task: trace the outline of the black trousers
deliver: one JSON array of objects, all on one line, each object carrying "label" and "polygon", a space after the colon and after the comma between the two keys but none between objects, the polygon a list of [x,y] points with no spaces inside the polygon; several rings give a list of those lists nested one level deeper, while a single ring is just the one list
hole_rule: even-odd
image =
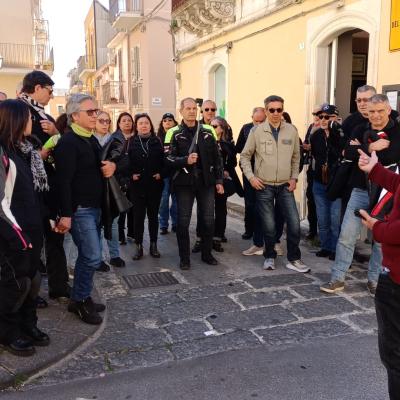
[{"label": "black trousers", "polygon": [[150,239],[151,242],[157,242],[159,222],[158,216],[162,192],[162,186],[159,188],[143,193],[132,193],[131,195],[134,205],[133,211],[134,231],[133,236],[137,244],[143,244],[144,225],[146,214],[148,218],[148,227]]},{"label": "black trousers", "polygon": [[133,207],[126,212],[122,213],[121,212],[118,219],[118,223],[119,241],[122,241],[126,239],[125,236],[125,229],[126,223],[128,229],[127,236],[132,237],[134,237],[134,214]]},{"label": "black trousers", "polygon": [[32,248],[24,251],[7,251],[0,256],[0,341],[3,343],[8,343],[19,337],[23,329],[32,327],[37,325],[36,298],[40,289],[41,276],[38,269],[43,241],[43,233],[41,229],[26,232],[31,239],[32,244]]},{"label": "black trousers", "polygon": [[317,235],[318,230],[317,229],[317,218],[316,207],[314,199],[313,190],[313,172],[310,165],[308,166],[307,175],[307,187],[306,191],[307,205],[308,212],[307,217],[309,224],[309,233],[314,234],[312,235]]},{"label": "black trousers", "polygon": [[220,239],[225,235],[226,226],[227,220],[227,198],[226,194],[222,195],[215,193],[215,218],[214,237]]},{"label": "black trousers", "polygon": [[177,201],[178,222],[177,227],[177,238],[180,258],[182,262],[188,263],[190,260],[190,245],[189,228],[194,200],[196,198],[199,213],[197,217],[200,221],[202,242],[201,243],[201,249],[202,255],[206,257],[211,254],[212,246],[212,240],[214,232],[214,206],[215,190],[214,186],[205,187],[204,185],[200,185],[195,188],[191,186],[176,186],[175,190]]},{"label": "black trousers", "polygon": [[57,297],[65,295],[68,291],[68,282],[69,278],[68,274],[66,257],[63,245],[64,239],[64,235],[62,235],[53,231],[48,220],[44,221],[45,242],[44,242],[46,258],[46,266],[48,279],[49,295]]},{"label": "black trousers", "polygon": [[392,281],[388,274],[382,273],[379,278],[375,298],[375,303],[378,326],[378,337],[379,351],[382,362],[387,370],[389,395],[391,400],[400,400],[400,285]]}]

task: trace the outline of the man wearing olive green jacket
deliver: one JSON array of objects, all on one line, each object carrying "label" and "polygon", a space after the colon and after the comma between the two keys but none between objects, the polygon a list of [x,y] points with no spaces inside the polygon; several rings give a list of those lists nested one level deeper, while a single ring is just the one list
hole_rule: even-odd
[{"label": "man wearing olive green jacket", "polygon": [[[266,98],[264,102],[266,110],[267,121],[257,126],[249,136],[241,155],[240,161],[243,171],[253,188],[257,190],[256,197],[256,206],[260,217],[265,240],[265,259],[263,269],[270,270],[275,269],[275,259],[278,253],[274,250],[275,240],[275,219],[274,214],[275,202],[278,202],[287,224],[287,255],[288,261],[286,268],[304,273],[311,271],[301,260],[301,254],[299,246],[300,238],[300,221],[293,192],[296,188],[299,171],[300,153],[298,132],[294,126],[281,120],[284,106],[284,99],[274,95]],[[254,154],[255,159],[254,172],[251,165],[251,159]]]}]

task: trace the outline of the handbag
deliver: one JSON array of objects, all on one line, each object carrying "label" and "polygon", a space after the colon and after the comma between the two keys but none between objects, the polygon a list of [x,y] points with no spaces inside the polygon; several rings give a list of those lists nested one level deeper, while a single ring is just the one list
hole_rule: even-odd
[{"label": "handbag", "polygon": [[236,189],[235,184],[232,178],[230,177],[228,177],[223,179],[224,193],[227,197],[229,197],[236,193]]},{"label": "handbag", "polygon": [[336,164],[334,168],[330,172],[330,178],[327,184],[326,193],[328,200],[333,201],[337,199],[342,197],[344,193],[354,165],[354,161],[344,159]]}]

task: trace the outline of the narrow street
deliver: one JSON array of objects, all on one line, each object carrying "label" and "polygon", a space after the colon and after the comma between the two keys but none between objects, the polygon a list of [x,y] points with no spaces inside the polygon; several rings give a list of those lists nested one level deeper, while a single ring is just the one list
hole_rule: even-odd
[{"label": "narrow street", "polygon": [[[387,397],[385,372],[378,357],[375,316],[372,299],[365,289],[366,271],[362,265],[356,264],[349,273],[345,293],[332,296],[321,294],[319,284],[327,280],[330,262],[314,256],[315,249],[303,242],[303,260],[313,269],[310,274],[293,273],[284,267],[285,257],[280,257],[275,272],[261,270],[263,257],[259,256],[245,257],[240,254],[251,243],[241,239],[242,223],[240,219],[229,216],[225,253],[216,254],[221,265],[213,267],[201,263],[199,255],[192,255],[192,269],[188,271],[179,270],[175,235],[160,236],[159,249],[163,257],[154,260],[147,255],[140,261],[131,261],[131,245],[123,246],[123,257],[128,261],[126,268],[97,275],[97,287],[103,298],[107,299],[107,312],[104,325],[97,339],[88,342],[67,360],[50,369],[42,376],[29,382],[17,393],[3,393],[4,399],[114,399],[301,399],[383,399]],[[178,284],[141,289],[129,289],[126,278],[130,275],[152,272],[171,272]],[[75,335],[77,331],[68,331],[65,335]],[[131,286],[139,283],[128,278]]]}]

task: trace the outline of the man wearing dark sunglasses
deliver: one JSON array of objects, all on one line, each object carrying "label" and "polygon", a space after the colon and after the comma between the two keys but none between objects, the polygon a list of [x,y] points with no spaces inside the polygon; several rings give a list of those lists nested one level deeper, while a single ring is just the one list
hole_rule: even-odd
[{"label": "man wearing dark sunglasses", "polygon": [[[289,269],[304,273],[309,272],[310,268],[301,261],[301,254],[299,246],[300,240],[300,221],[294,196],[297,180],[299,174],[300,154],[299,137],[296,128],[292,125],[281,120],[284,106],[284,99],[279,96],[271,95],[264,100],[267,118],[266,122],[257,126],[249,136],[241,156],[240,162],[244,173],[252,186],[256,191],[256,204],[265,239],[265,259],[263,268],[267,270],[275,270],[275,259],[277,255],[275,248],[276,237],[275,216],[275,203],[278,202],[287,223],[287,250],[288,262],[285,266]],[[251,160],[255,156],[254,171],[253,170]]]},{"label": "man wearing dark sunglasses", "polygon": [[210,125],[212,120],[214,119],[216,115],[217,107],[215,102],[211,100],[205,100],[202,105],[201,109],[202,117],[200,123],[208,125]]},{"label": "man wearing dark sunglasses", "polygon": [[[71,289],[68,284],[68,279],[67,264],[63,244],[63,235],[53,232],[50,223],[50,219],[55,220],[57,211],[56,198],[54,191],[56,184],[55,171],[53,165],[46,161],[44,163],[50,188],[49,192],[44,194],[43,198],[45,203],[44,208],[47,212],[43,219],[45,240],[44,244],[46,257],[46,263],[45,268],[48,276],[49,296],[54,299],[65,301],[69,296]],[[32,137],[38,138],[38,144],[43,146],[50,137],[58,133],[53,117],[46,113],[44,108],[53,97],[53,88],[54,82],[48,75],[41,71],[32,71],[24,77],[20,96],[21,100],[27,103],[30,109],[32,120]],[[46,159],[49,151],[42,148],[42,157]],[[45,306],[46,304],[39,299],[39,306]]]}]

